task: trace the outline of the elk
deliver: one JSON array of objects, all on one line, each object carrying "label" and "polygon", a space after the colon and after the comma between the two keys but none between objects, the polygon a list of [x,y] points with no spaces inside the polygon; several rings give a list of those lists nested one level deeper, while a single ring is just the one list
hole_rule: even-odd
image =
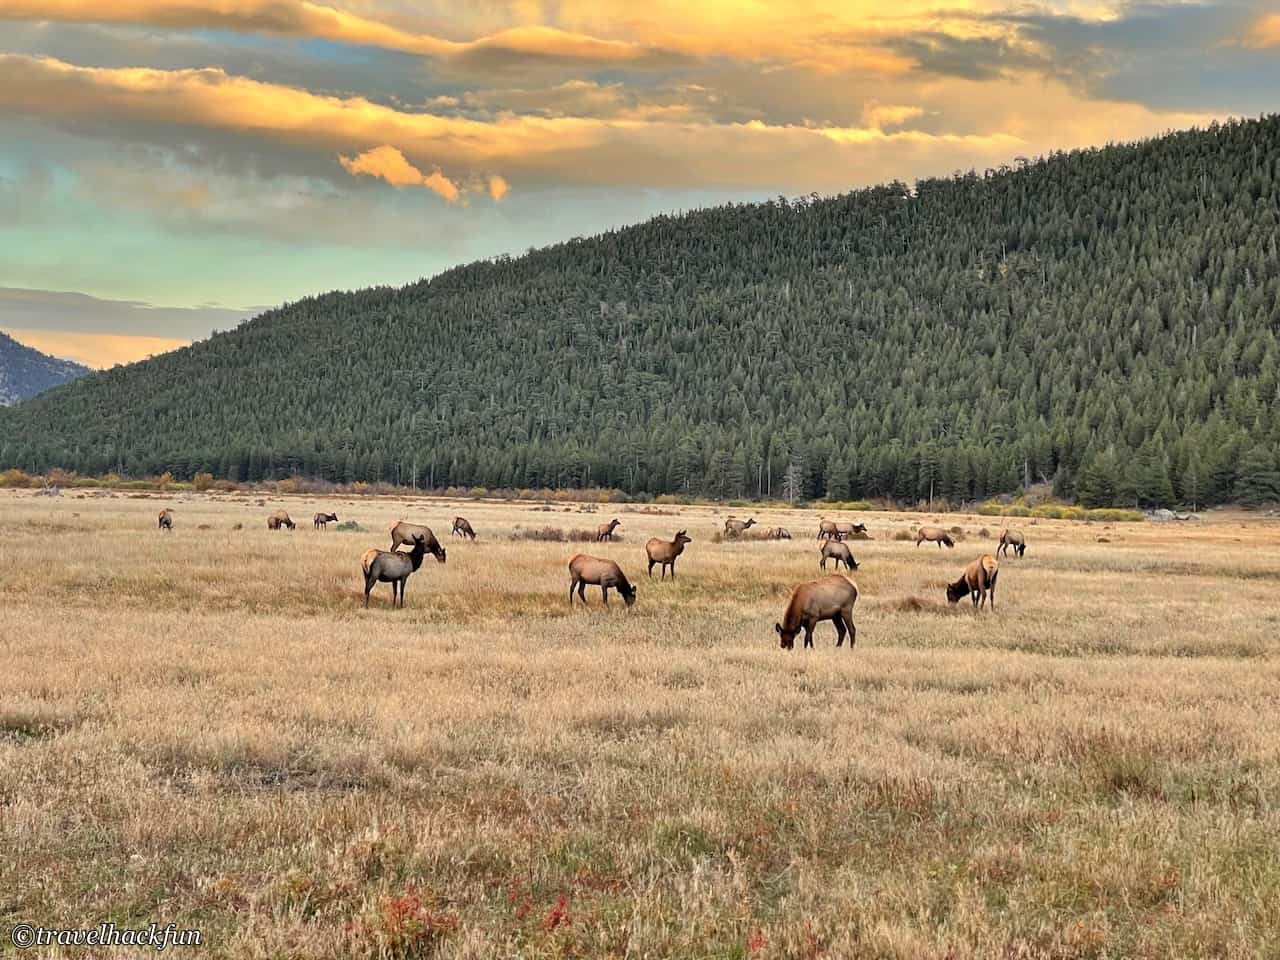
[{"label": "elk", "polygon": [[295,524],[286,512],[282,509],[275,512],[267,518],[267,526],[269,530],[278,530],[286,526],[291,531],[295,529]]},{"label": "elk", "polygon": [[1009,548],[1013,549],[1017,557],[1021,558],[1025,554],[1026,546],[1025,538],[1021,530],[1005,529],[1001,534],[996,554],[997,558],[1007,556]]},{"label": "elk", "polygon": [[416,536],[421,535],[426,545],[426,550],[440,563],[446,563],[446,550],[441,545],[430,528],[422,525],[412,524],[402,520],[397,522],[390,528],[391,544],[390,550],[395,551],[400,544],[410,544],[414,542]]},{"label": "elk", "polygon": [[848,545],[840,541],[827,539],[820,548],[820,567],[825,572],[828,559],[833,559],[835,563],[835,570],[839,570],[842,562],[848,570],[857,570],[859,565],[854,558]]},{"label": "elk", "polygon": [[455,517],[453,520],[451,535],[469,537],[473,542],[476,538],[476,534],[468,520],[462,517]]},{"label": "elk", "polygon": [[571,582],[569,590],[569,601],[572,607],[575,588],[580,600],[586,604],[585,588],[588,584],[601,586],[604,604],[608,606],[608,592],[611,587],[616,588],[623,598],[628,608],[635,603],[637,592],[635,587],[630,583],[617,564],[613,561],[582,554],[578,554],[571,558],[568,565],[571,576]]},{"label": "elk", "polygon": [[998,565],[996,559],[989,554],[984,554],[973,561],[965,568],[960,578],[946,587],[947,599],[950,604],[955,604],[966,595],[970,596],[975,607],[981,609],[986,603],[989,593],[991,610],[994,611],[994,596],[998,574]]},{"label": "elk", "polygon": [[648,558],[648,577],[652,577],[652,567],[656,564],[661,564],[661,579],[665,578],[668,565],[674,580],[676,558],[683,552],[685,545],[693,541],[686,534],[685,529],[676,533],[673,541],[669,542],[658,538],[652,538],[646,544],[646,551]]},{"label": "elk", "polygon": [[171,509],[166,508],[159,511],[158,524],[158,529],[167,531],[171,531],[173,526],[173,515]]},{"label": "elk", "polygon": [[329,522],[338,522],[338,516],[334,513],[317,512],[313,518],[313,523],[316,530],[326,529]]},{"label": "elk", "polygon": [[917,548],[923,542],[936,542],[940,550],[944,544],[948,548],[954,548],[954,542],[951,536],[946,530],[940,527],[921,527],[917,533],[916,544]]},{"label": "elk", "polygon": [[820,540],[834,538],[839,539],[838,525],[833,520],[821,519],[817,539]]},{"label": "elk", "polygon": [[782,622],[775,624],[775,629],[781,639],[781,648],[788,650],[793,649],[796,635],[802,628],[805,634],[803,647],[813,647],[813,629],[818,622],[831,619],[837,631],[837,648],[843,644],[847,628],[850,638],[850,650],[856,642],[856,628],[852,616],[858,593],[856,586],[842,575],[830,575],[819,579],[798,585],[792,592]]},{"label": "elk", "polygon": [[740,536],[748,529],[756,523],[754,517],[744,521],[730,517],[725,521],[724,528],[724,533],[727,538],[735,539]]},{"label": "elk", "polygon": [[418,570],[422,563],[427,547],[426,538],[420,534],[413,534],[413,549],[408,553],[380,550],[372,547],[362,555],[361,563],[365,578],[364,607],[368,608],[370,592],[377,582],[390,582],[392,586],[392,608],[397,607],[397,591],[399,599],[398,606],[403,609],[405,584],[409,576]]},{"label": "elk", "polygon": [[836,523],[836,529],[838,538],[842,540],[847,536],[862,534],[866,534],[866,525],[859,523]]},{"label": "elk", "polygon": [[615,518],[606,524],[602,524],[598,526],[595,538],[597,542],[609,541],[613,541],[614,530],[621,525],[621,521]]},{"label": "elk", "polygon": [[792,539],[791,534],[785,528],[779,527],[769,529],[769,539],[780,540],[788,540]]}]

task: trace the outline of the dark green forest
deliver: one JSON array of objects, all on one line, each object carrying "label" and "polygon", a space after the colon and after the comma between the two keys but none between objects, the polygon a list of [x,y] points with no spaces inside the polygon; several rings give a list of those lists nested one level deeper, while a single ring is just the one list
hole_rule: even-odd
[{"label": "dark green forest", "polygon": [[1059,155],[1011,167],[809,198],[699,210],[532,252],[463,266],[406,287],[327,294],[292,303],[177,352],[84,378],[0,414],[0,466],[138,475],[169,470],[180,480],[201,471],[239,481],[290,476],[485,487],[615,487],[627,492],[794,496],[978,499],[1042,481],[1088,505],[1167,505],[1280,500],[1280,116]]}]

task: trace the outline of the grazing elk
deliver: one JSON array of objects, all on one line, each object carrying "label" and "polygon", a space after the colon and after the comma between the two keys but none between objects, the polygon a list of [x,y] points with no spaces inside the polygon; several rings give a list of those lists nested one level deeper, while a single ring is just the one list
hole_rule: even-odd
[{"label": "grazing elk", "polygon": [[597,542],[612,541],[614,532],[617,527],[621,525],[621,521],[615,518],[606,524],[602,524],[598,526],[595,538]]},{"label": "grazing elk", "polygon": [[377,582],[390,582],[392,586],[392,608],[397,607],[397,591],[399,599],[398,606],[403,609],[405,584],[409,576],[418,570],[422,563],[427,547],[426,538],[416,533],[413,537],[413,549],[407,553],[370,548],[362,556],[361,564],[365,579],[364,607],[367,609],[372,588]]},{"label": "grazing elk", "polygon": [[724,529],[724,535],[729,538],[734,539],[738,538],[748,529],[756,523],[754,517],[744,521],[731,517],[725,520]]},{"label": "grazing elk", "polygon": [[313,518],[314,528],[318,530],[327,529],[328,522],[338,522],[338,516],[334,513],[317,512]]},{"label": "grazing elk", "polygon": [[158,529],[167,531],[171,531],[173,526],[173,515],[171,509],[166,508],[159,511],[158,525]]},{"label": "grazing elk", "polygon": [[608,606],[608,592],[611,587],[617,589],[628,607],[635,603],[637,592],[635,587],[630,583],[617,564],[613,561],[582,554],[578,554],[571,558],[568,565],[571,576],[571,582],[569,590],[569,603],[573,605],[573,597],[575,588],[582,603],[586,603],[585,588],[588,584],[601,586],[604,604]]},{"label": "grazing elk", "polygon": [[821,519],[817,539],[820,540],[826,539],[839,538],[838,526],[833,520]]},{"label": "grazing elk", "polygon": [[994,596],[998,574],[998,565],[996,560],[991,554],[984,554],[970,563],[957,581],[948,585],[946,589],[948,603],[955,604],[967,594],[971,597],[974,606],[979,609],[986,604],[989,594],[991,608],[994,612]]},{"label": "grazing elk", "polygon": [[820,567],[825,573],[828,559],[833,559],[835,563],[835,568],[838,572],[842,562],[848,570],[857,570],[859,565],[854,558],[848,545],[840,541],[827,539],[820,548]]},{"label": "grazing elk", "polygon": [[426,544],[426,552],[430,553],[440,563],[446,563],[446,551],[439,542],[429,527],[398,520],[390,529],[391,543],[390,550],[395,551],[399,545],[413,543],[416,537],[420,535]]},{"label": "grazing elk", "polygon": [[996,554],[997,558],[1007,556],[1009,548],[1013,549],[1017,557],[1022,558],[1025,553],[1026,545],[1024,534],[1020,530],[1004,529],[1001,534]]},{"label": "grazing elk", "polygon": [[284,510],[278,510],[267,518],[267,526],[269,530],[279,530],[285,527],[291,531],[295,529],[295,524]]},{"label": "grazing elk", "polygon": [[468,520],[462,517],[455,517],[453,520],[451,535],[469,537],[473,542],[477,535]]},{"label": "grazing elk", "polygon": [[660,579],[665,578],[668,565],[674,580],[674,571],[676,558],[683,552],[685,545],[693,541],[686,535],[686,531],[682,530],[676,533],[674,540],[669,542],[658,538],[652,538],[646,544],[646,551],[648,558],[648,576],[652,577],[652,567],[656,564],[661,564],[661,574]]},{"label": "grazing elk", "polygon": [[917,533],[916,542],[917,548],[923,542],[936,542],[940,550],[944,545],[949,548],[954,548],[954,542],[950,534],[944,529],[940,527],[921,527]]},{"label": "grazing elk", "polygon": [[818,622],[831,619],[837,631],[837,648],[843,644],[847,628],[850,638],[850,650],[856,642],[856,628],[852,616],[858,593],[856,586],[842,575],[830,575],[819,579],[798,585],[791,594],[782,623],[775,623],[775,629],[781,639],[781,648],[789,650],[793,649],[796,635],[802,628],[805,634],[803,646],[807,648],[813,646],[813,629]]}]

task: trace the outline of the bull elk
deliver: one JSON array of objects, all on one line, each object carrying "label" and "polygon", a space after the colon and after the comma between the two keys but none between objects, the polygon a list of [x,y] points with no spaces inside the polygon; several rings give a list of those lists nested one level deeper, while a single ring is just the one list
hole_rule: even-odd
[{"label": "bull elk", "polygon": [[856,586],[842,575],[832,575],[798,585],[792,592],[782,622],[774,624],[783,649],[792,650],[797,632],[804,630],[804,648],[813,647],[813,629],[818,622],[832,620],[837,633],[837,648],[843,644],[847,627],[851,650],[856,642],[856,628],[852,616],[858,593]]},{"label": "bull elk", "polygon": [[648,558],[648,577],[652,577],[652,567],[656,564],[661,564],[661,572],[660,579],[665,578],[668,565],[674,580],[676,558],[683,552],[685,545],[693,541],[686,535],[686,531],[682,530],[676,533],[674,540],[669,542],[658,538],[652,538],[646,544],[646,551]]},{"label": "bull elk", "polygon": [[994,596],[998,574],[998,563],[992,555],[984,554],[973,561],[965,568],[960,578],[946,587],[948,603],[956,604],[966,595],[970,596],[975,607],[981,609],[990,595],[990,607],[994,612]]},{"label": "bull elk", "polygon": [[637,592],[635,587],[630,583],[617,564],[613,561],[582,554],[578,554],[571,558],[568,565],[571,576],[571,583],[569,589],[569,601],[572,607],[575,588],[580,600],[586,604],[585,588],[588,584],[601,586],[604,604],[608,606],[608,592],[610,588],[616,588],[623,598],[628,607],[635,603]]}]

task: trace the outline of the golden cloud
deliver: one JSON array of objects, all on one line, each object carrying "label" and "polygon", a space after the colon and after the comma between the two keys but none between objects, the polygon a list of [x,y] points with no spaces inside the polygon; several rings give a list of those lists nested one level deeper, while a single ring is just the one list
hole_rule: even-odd
[{"label": "golden cloud", "polygon": [[1263,17],[1255,23],[1245,39],[1245,45],[1257,49],[1267,49],[1280,46],[1280,14],[1270,14]]},{"label": "golden cloud", "polygon": [[501,175],[491,175],[488,179],[488,191],[491,198],[496,202],[500,201],[506,196],[510,189],[506,180]]},{"label": "golden cloud", "polygon": [[407,160],[401,151],[391,145],[383,145],[361,153],[355,158],[339,155],[339,163],[354,176],[365,175],[381,179],[395,187],[422,186],[436,193],[451,203],[456,203],[460,196],[459,188],[437,168],[431,174],[424,174]]}]

